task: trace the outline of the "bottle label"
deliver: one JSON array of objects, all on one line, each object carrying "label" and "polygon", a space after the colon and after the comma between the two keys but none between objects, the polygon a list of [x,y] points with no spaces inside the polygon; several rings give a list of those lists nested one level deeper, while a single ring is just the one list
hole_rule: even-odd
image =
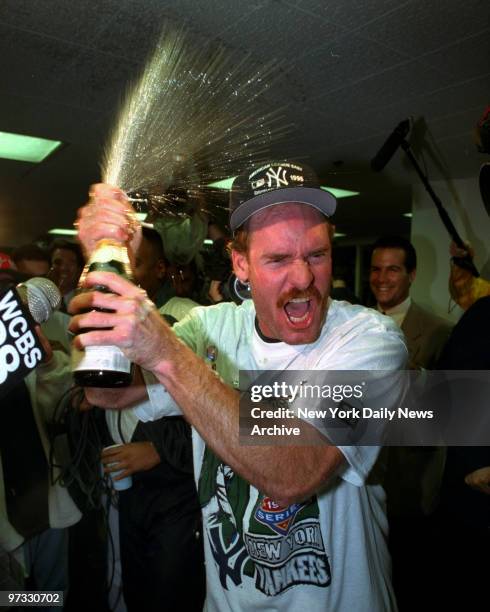
[{"label": "bottle label", "polygon": [[130,373],[131,369],[131,363],[120,349],[114,346],[87,346],[83,351],[76,349],[72,349],[72,369],[74,372],[81,371],[87,371],[94,370],[99,371],[103,370]]}]

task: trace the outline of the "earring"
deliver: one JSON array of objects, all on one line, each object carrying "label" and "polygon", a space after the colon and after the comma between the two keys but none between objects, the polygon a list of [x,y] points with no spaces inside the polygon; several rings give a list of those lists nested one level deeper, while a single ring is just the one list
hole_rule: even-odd
[{"label": "earring", "polygon": [[247,280],[241,281],[237,279],[237,281],[242,287],[248,291],[250,291],[250,282]]}]

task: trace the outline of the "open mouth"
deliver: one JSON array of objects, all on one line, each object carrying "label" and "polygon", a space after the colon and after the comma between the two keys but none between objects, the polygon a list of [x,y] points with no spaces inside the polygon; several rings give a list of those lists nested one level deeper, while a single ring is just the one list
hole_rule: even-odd
[{"label": "open mouth", "polygon": [[311,298],[302,297],[304,298],[293,298],[284,305],[284,310],[290,322],[296,325],[299,325],[307,322],[311,316],[312,310]]}]

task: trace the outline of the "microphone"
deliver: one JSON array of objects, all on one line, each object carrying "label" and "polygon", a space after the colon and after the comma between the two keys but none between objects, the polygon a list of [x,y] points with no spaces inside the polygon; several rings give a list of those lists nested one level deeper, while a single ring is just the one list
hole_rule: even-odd
[{"label": "microphone", "polygon": [[58,309],[61,303],[62,297],[56,285],[49,279],[42,277],[34,277],[17,285],[16,290],[23,302],[27,307],[34,320],[39,324],[46,322],[54,311]]},{"label": "microphone", "polygon": [[397,126],[371,161],[371,167],[373,171],[378,172],[382,171],[397,150],[408,133],[410,129],[410,123],[409,119],[405,119],[397,125]]},{"label": "microphone", "polygon": [[[463,242],[442,203],[432,188],[427,177],[422,170],[409,145],[405,138],[410,129],[410,122],[408,118],[399,123],[399,124],[385,142],[374,158],[371,161],[371,168],[377,172],[381,171],[386,165],[399,147],[402,146],[408,158],[415,169],[425,188],[436,206],[439,215],[443,223],[454,242],[461,248],[466,248]],[[457,264],[471,271],[472,275],[478,278],[479,274],[471,258],[466,257],[459,260]]]},{"label": "microphone", "polygon": [[36,332],[35,325],[47,321],[49,317],[61,303],[61,296],[59,290],[53,282],[45,278],[36,277],[23,282],[15,288],[0,289],[0,397],[19,383],[38,365],[45,355],[45,350]]}]

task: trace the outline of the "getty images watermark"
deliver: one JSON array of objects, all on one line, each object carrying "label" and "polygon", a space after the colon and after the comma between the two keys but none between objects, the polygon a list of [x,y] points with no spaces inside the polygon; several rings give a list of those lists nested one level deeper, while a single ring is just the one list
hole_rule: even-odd
[{"label": "getty images watermark", "polygon": [[304,444],[436,446],[461,445],[486,445],[490,443],[490,410],[486,407],[490,393],[490,374],[485,371],[328,371],[241,371],[240,386],[242,393],[240,404],[240,443],[251,445],[300,445]]}]

